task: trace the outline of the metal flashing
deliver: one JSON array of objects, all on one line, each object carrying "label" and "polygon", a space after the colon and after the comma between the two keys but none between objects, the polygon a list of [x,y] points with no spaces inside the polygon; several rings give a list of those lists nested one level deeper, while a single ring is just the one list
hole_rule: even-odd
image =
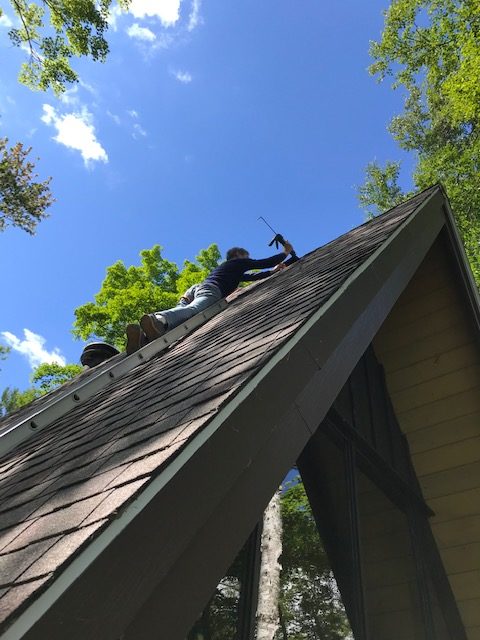
[{"label": "metal flashing", "polygon": [[206,322],[228,306],[226,299],[222,299],[174,329],[166,333],[160,338],[148,344],[128,357],[121,353],[110,366],[104,367],[98,373],[94,373],[85,380],[80,379],[77,385],[71,385],[66,393],[54,397],[50,403],[32,411],[15,423],[7,427],[0,435],[0,456],[2,456],[58,419],[124,374],[130,371],[141,363],[147,361],[160,354],[173,344]]}]

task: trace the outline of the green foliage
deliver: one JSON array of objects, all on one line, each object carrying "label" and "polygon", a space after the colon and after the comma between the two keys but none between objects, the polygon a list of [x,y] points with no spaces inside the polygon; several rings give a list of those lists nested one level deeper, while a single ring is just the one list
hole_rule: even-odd
[{"label": "green foliage", "polygon": [[283,544],[280,605],[283,619],[283,629],[278,629],[276,640],[284,640],[286,631],[289,640],[343,640],[350,636],[350,629],[325,552],[323,548],[302,482],[298,477],[288,485],[282,495]]},{"label": "green foliage", "polygon": [[8,138],[0,138],[0,231],[4,230],[8,225],[16,226],[34,235],[37,223],[47,216],[46,209],[52,204],[53,200],[49,187],[50,178],[42,182],[35,182],[34,164],[26,159],[32,148],[24,148],[20,142],[8,149]]},{"label": "green foliage", "polygon": [[7,387],[3,391],[0,397],[0,416],[3,416],[30,403],[39,396],[38,389],[32,387],[24,391],[23,392],[16,388],[11,388]]},{"label": "green foliage", "polygon": [[[393,88],[401,87],[406,92],[405,111],[393,119],[389,128],[401,148],[416,153],[418,162],[413,178],[416,186],[421,189],[441,181],[450,199],[474,274],[480,283],[480,8],[480,3],[469,0],[394,0],[385,14],[385,27],[380,42],[371,42],[371,54],[375,60],[369,70],[381,80],[388,76],[393,77]],[[381,186],[383,178],[367,176],[371,198],[370,205],[381,207],[381,199],[376,201],[377,192],[371,185]]]},{"label": "green foliage", "polygon": [[161,246],[155,245],[150,249],[141,251],[141,265],[126,267],[123,262],[119,261],[107,268],[107,273],[100,290],[94,297],[95,302],[89,302],[75,309],[74,335],[85,340],[93,337],[113,344],[121,350],[125,347],[125,328],[128,323],[137,322],[143,314],[170,308],[176,305],[179,298],[189,286],[202,281],[218,263],[220,253],[217,246],[213,244],[197,256],[197,263],[186,261],[181,272],[176,264],[164,259],[161,254]]},{"label": "green foliage", "polygon": [[212,244],[206,249],[200,251],[196,258],[196,264],[185,259],[182,271],[179,273],[176,285],[177,291],[180,295],[186,291],[191,286],[200,282],[205,279],[208,274],[219,264],[221,257],[217,244]]},{"label": "green foliage", "polygon": [[0,397],[0,416],[5,415],[28,404],[37,398],[53,390],[67,381],[73,378],[82,371],[82,366],[74,364],[68,364],[64,366],[54,363],[43,363],[34,370],[30,378],[33,386],[23,391],[16,388],[6,388]]},{"label": "green foliage", "polygon": [[[77,73],[71,68],[71,58],[84,56],[101,61],[105,60],[109,50],[105,35],[108,28],[108,18],[112,0],[44,0],[40,3],[29,3],[25,0],[11,0],[11,5],[20,22],[19,27],[10,30],[9,35],[11,42],[16,46],[26,47],[30,53],[30,60],[23,64],[19,76],[20,81],[33,89],[46,90],[51,87],[56,94],[63,93],[67,84],[78,81]],[[126,9],[131,0],[116,0],[122,9]]]},{"label": "green foliage", "polygon": [[367,217],[371,218],[399,204],[409,196],[404,193],[398,183],[400,167],[400,163],[396,162],[387,162],[383,170],[377,163],[373,162],[367,165],[365,182],[359,189],[358,197],[361,205],[367,213]]},{"label": "green foliage", "polygon": [[[345,640],[353,637],[319,536],[302,482],[298,476],[285,486],[281,498],[282,519],[283,523],[282,547],[281,597],[280,601],[281,625],[276,634],[275,640]],[[218,586],[210,601],[188,636],[188,640],[230,640],[236,636],[236,627],[238,623],[240,590],[246,557],[246,548],[244,546]]]},{"label": "green foliage", "polygon": [[0,360],[5,360],[11,350],[11,348],[0,344]]},{"label": "green foliage", "polygon": [[34,370],[31,376],[31,380],[39,390],[41,394],[47,393],[77,376],[83,369],[81,365],[73,364],[67,364],[63,366],[56,363],[43,363]]}]

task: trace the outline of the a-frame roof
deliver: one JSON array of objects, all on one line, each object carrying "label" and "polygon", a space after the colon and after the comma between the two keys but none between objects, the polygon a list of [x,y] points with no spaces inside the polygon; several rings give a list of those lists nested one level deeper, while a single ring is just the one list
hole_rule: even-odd
[{"label": "a-frame roof", "polygon": [[[119,638],[141,638],[147,632],[137,625],[141,612],[156,609],[170,640],[183,637],[221,574],[260,516],[263,507],[324,416],[354,366],[444,225],[450,223],[441,187],[432,187],[387,213],[355,229],[304,257],[299,263],[233,298],[226,309],[165,352],[135,367],[6,454],[0,462],[0,609],[2,638]],[[185,586],[200,574],[206,579],[185,597]],[[0,429],[15,427],[15,415],[0,424]]]}]

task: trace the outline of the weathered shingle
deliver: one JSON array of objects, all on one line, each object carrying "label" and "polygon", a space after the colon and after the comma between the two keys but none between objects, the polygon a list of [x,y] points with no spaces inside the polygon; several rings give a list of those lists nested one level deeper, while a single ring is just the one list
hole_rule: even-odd
[{"label": "weathered shingle", "polygon": [[[233,295],[227,309],[165,352],[134,369],[20,445],[0,462],[0,569],[1,577],[0,606],[5,624],[61,572],[75,554],[106,526],[182,449],[274,354],[287,339],[342,286],[345,282],[433,192],[428,190],[381,217],[357,228],[304,257],[300,262],[274,277]],[[25,412],[21,412],[5,419],[0,425],[0,430],[14,424]],[[37,401],[38,411],[48,402],[48,398]]]}]

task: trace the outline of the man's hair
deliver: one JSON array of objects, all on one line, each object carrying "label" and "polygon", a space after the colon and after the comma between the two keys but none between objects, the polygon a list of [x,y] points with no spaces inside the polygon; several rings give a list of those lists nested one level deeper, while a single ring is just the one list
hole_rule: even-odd
[{"label": "man's hair", "polygon": [[247,254],[247,256],[249,252],[245,249],[240,247],[233,247],[228,250],[226,254],[226,259],[227,261],[238,257],[239,254]]}]

